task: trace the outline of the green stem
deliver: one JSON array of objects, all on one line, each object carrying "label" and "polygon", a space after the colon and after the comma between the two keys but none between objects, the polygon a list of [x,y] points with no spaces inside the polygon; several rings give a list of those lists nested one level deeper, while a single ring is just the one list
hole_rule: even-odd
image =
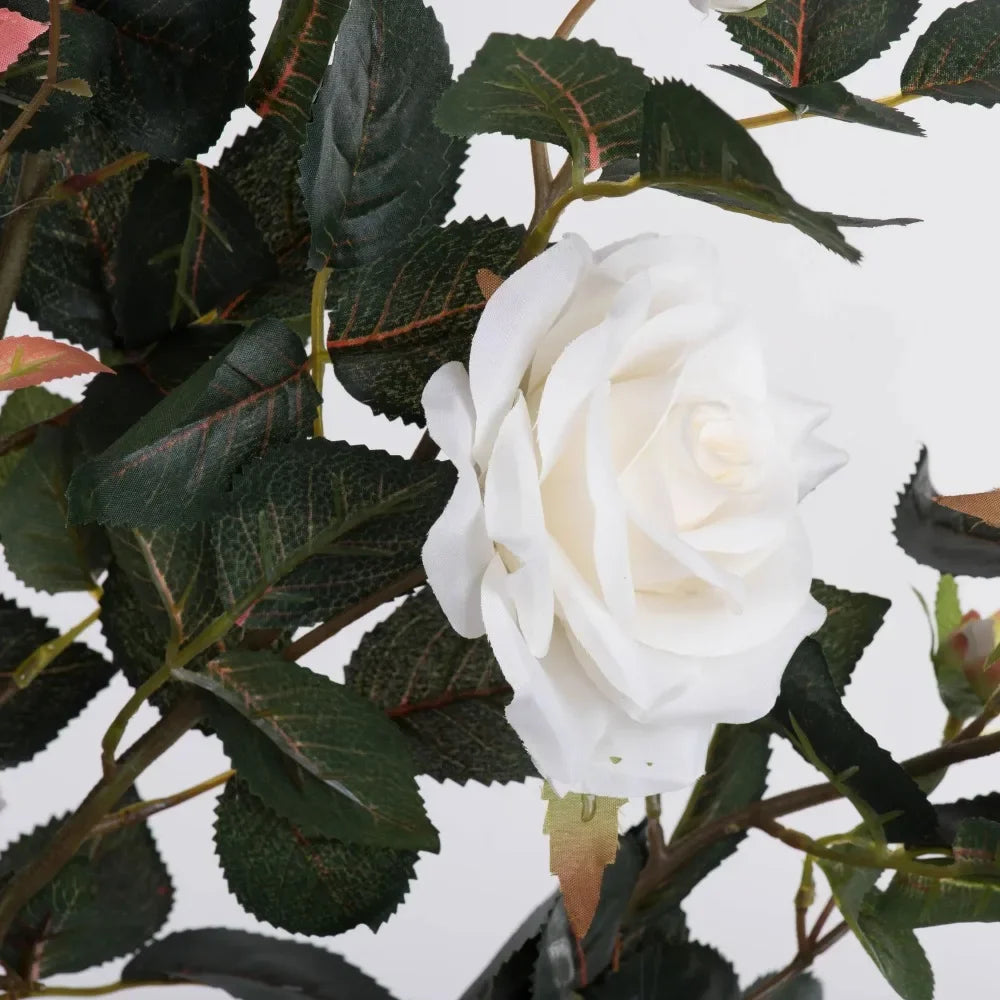
[{"label": "green stem", "polygon": [[[748,130],[797,120],[808,117],[815,117],[811,112],[798,113],[791,110],[785,110],[742,119],[739,122]],[[896,107],[915,99],[922,95],[899,93],[875,100],[874,102],[887,107]]]},{"label": "green stem", "polygon": [[69,997],[100,997],[135,988],[148,987],[163,987],[179,985],[192,985],[188,982],[183,980],[150,980],[146,981],[118,982],[88,987],[77,987],[43,984],[34,984],[29,993],[19,993],[18,996],[27,998],[56,996]]},{"label": "green stem", "polygon": [[13,683],[19,690],[29,686],[49,664],[63,652],[88,628],[99,620],[101,612],[100,605],[82,620],[65,633],[52,640],[41,645],[18,665],[13,674]]},{"label": "green stem", "polygon": [[7,885],[0,900],[0,941],[5,939],[13,922],[25,904],[57,875],[90,836],[94,828],[120,801],[141,773],[164,753],[201,718],[203,711],[200,700],[192,695],[181,699],[117,761],[111,772],[102,777],[74,814],[63,824],[43,853],[32,862],[18,871]]},{"label": "green stem", "polygon": [[0,338],[4,335],[27,261],[30,243],[36,219],[42,204],[42,196],[48,183],[51,161],[49,153],[35,153],[23,155],[17,191],[13,208],[5,223],[0,241]]},{"label": "green stem", "polygon": [[[327,288],[331,272],[330,267],[324,267],[316,273],[313,284],[311,302],[311,360],[313,380],[317,390],[322,397],[325,372],[329,356],[325,342],[325,309]],[[314,437],[324,437],[322,401],[317,408],[317,412],[314,422]]]}]

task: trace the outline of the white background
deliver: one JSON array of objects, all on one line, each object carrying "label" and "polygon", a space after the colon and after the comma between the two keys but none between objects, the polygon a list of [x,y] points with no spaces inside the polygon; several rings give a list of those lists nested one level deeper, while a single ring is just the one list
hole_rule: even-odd
[{"label": "white background", "polygon": [[[996,190],[1000,112],[921,100],[906,106],[927,128],[926,140],[823,120],[804,120],[755,132],[790,192],[810,207],[856,215],[922,217],[919,227],[850,233],[866,256],[862,266],[851,266],[791,229],[727,213],[657,191],[570,209],[564,223],[598,245],[645,231],[700,233],[718,244],[733,295],[758,322],[773,361],[776,381],[834,406],[825,436],[850,453],[851,463],[807,502],[805,511],[815,546],[817,575],[836,584],[892,597],[893,610],[849,688],[848,706],[885,746],[902,758],[934,746],[943,722],[927,656],[928,632],[911,587],[930,593],[936,576],[905,557],[889,533],[895,495],[913,467],[920,440],[930,445],[936,485],[945,492],[966,492],[1000,485],[1000,457],[996,450],[997,312],[1000,197]],[[550,889],[538,783],[490,788],[421,782],[432,817],[441,830],[442,854],[420,857],[417,880],[402,908],[376,935],[363,928],[322,943],[360,965],[404,1000],[451,1000],[459,995],[514,927]],[[694,937],[718,947],[734,964],[745,982],[786,963],[794,951],[792,900],[801,857],[755,833],[732,860],[701,884],[686,904]],[[657,76],[679,77],[700,87],[735,115],[758,114],[775,108],[764,93],[709,68],[711,63],[748,61],[714,18],[704,18],[683,0],[600,0],[577,32],[614,47]],[[129,690],[118,678],[56,742],[30,764],[0,775],[7,809],[0,814],[0,841],[77,804],[98,776],[98,739]],[[152,825],[177,887],[177,899],[167,930],[216,925],[274,931],[246,916],[228,893],[211,848],[212,795],[156,817]],[[454,217],[489,215],[525,223],[531,210],[527,144],[491,135],[474,141]],[[548,36],[566,13],[570,0],[430,0],[450,40],[456,71],[465,67],[491,30]],[[973,970],[1000,938],[994,924],[919,931],[936,969],[938,1000],[958,1000],[991,988]],[[217,742],[192,734],[140,779],[145,796],[169,794],[226,768]],[[889,1000],[894,996],[858,945],[846,940],[817,962],[831,1000]],[[328,382],[326,432],[403,452],[413,446],[415,430],[375,419]],[[918,33],[947,6],[942,0],[928,0],[914,28],[882,58],[847,81],[854,91],[872,98],[897,92],[899,72]],[[0,590],[66,628],[90,610],[79,596],[52,598],[24,590],[4,570]],[[937,792],[946,800],[997,788],[995,760],[957,767]],[[816,775],[784,747],[777,748],[770,785],[776,792],[816,780]],[[308,657],[307,664],[337,677],[364,624]],[[794,818],[809,832],[826,833],[853,825],[851,810],[836,804]],[[1000,583],[961,581],[966,604],[987,613],[1000,606]],[[278,0],[257,0],[258,48],[273,22]],[[78,984],[112,981],[117,965],[65,979]],[[225,144],[254,118],[245,112],[227,130]],[[148,710],[132,725],[130,739],[156,717]],[[10,332],[32,332],[26,319],[16,317]],[[178,1000],[209,990],[174,987]],[[664,804],[667,816],[680,812],[677,796]],[[103,649],[99,629],[86,639]]]}]

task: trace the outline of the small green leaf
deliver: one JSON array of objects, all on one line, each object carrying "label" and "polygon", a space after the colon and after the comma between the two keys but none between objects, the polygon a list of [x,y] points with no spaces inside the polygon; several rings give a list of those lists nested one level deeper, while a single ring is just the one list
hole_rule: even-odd
[{"label": "small green leaf", "polygon": [[854,719],[843,705],[819,643],[814,639],[806,639],[798,648],[783,675],[780,697],[771,717],[785,729],[786,735],[802,735],[828,775],[841,776],[843,785],[877,816],[895,816],[884,824],[886,835],[891,841],[919,844],[939,843],[940,837],[935,811],[912,778]]},{"label": "small green leaf", "polygon": [[935,498],[940,495],[930,481],[927,448],[922,448],[916,470],[900,496],[896,509],[894,529],[898,544],[917,562],[948,574],[988,577],[1000,576],[1000,530],[982,521],[935,502]]},{"label": "small green leaf", "polygon": [[240,616],[240,624],[251,628],[290,627],[323,621],[418,568],[427,531],[438,517],[453,488],[454,471],[443,463],[412,462],[387,454],[324,439],[296,442],[274,451],[235,479],[229,509],[219,512],[213,529],[224,604]]},{"label": "small green leaf", "polygon": [[927,95],[945,101],[993,107],[1000,99],[1000,9],[995,0],[972,0],[944,11],[918,40],[902,72],[901,87],[903,93]]},{"label": "small green leaf", "polygon": [[182,165],[153,162],[135,186],[121,227],[112,262],[115,279],[113,291],[117,335],[125,348],[143,348],[214,309],[223,310],[252,285],[275,276],[275,262],[256,226],[254,216],[219,171],[190,160]]},{"label": "small green leaf", "polygon": [[[28,428],[57,416],[73,405],[71,401],[53,393],[41,386],[31,386],[11,392],[0,410],[0,437],[5,439]],[[16,449],[0,457],[0,489],[4,486],[25,454],[25,449]]]},{"label": "small green leaf", "polygon": [[939,580],[935,600],[935,622],[939,644],[945,642],[950,635],[961,626],[963,614],[960,603],[958,587],[954,577],[949,574],[942,574]]},{"label": "small green leaf", "polygon": [[860,253],[849,245],[829,217],[800,206],[783,188],[766,156],[744,127],[695,88],[676,80],[653,84],[645,99],[640,175],[647,184],[734,211],[792,225],[830,249],[853,262],[860,260]]},{"label": "small green leaf", "polygon": [[850,682],[855,666],[881,627],[892,602],[887,599],[864,593],[856,593],[840,589],[815,579],[811,589],[812,596],[827,609],[827,619],[814,637],[821,647],[838,692],[842,694]]},{"label": "small green leaf", "polygon": [[897,872],[879,902],[878,917],[894,928],[916,928],[956,923],[1000,921],[1000,823],[980,818],[971,818],[964,821],[959,825],[953,846],[956,872],[939,878],[902,872]]},{"label": "small green leaf", "polygon": [[349,0],[282,0],[277,19],[257,70],[247,88],[247,104],[264,119],[272,118],[283,127],[292,141],[301,143],[309,120],[313,101],[328,63],[337,32],[349,6]]},{"label": "small green leaf", "polygon": [[43,426],[0,492],[0,540],[9,569],[26,585],[40,591],[54,593],[91,590],[108,557],[107,541],[103,532],[96,527],[67,524],[66,489],[78,454],[73,434],[68,428]]},{"label": "small green leaf", "polygon": [[781,0],[768,4],[764,16],[752,19],[730,16],[724,18],[727,29],[737,43],[760,63],[766,72],[791,87],[836,80],[848,75],[879,55],[908,29],[919,7],[919,0],[867,0],[863,4],[853,0]]},{"label": "small green leaf", "polygon": [[[171,881],[146,824],[134,824],[113,833],[87,841],[65,867],[21,909],[0,948],[2,959],[11,970],[29,979],[41,979],[57,973],[79,972],[137,950],[162,927],[170,912],[174,895]],[[0,858],[0,882],[32,861],[45,849],[63,822],[58,818],[14,842]],[[118,804],[123,807],[137,800],[132,792]]]},{"label": "small green leaf", "polygon": [[[304,833],[336,838],[344,842],[436,851],[439,847],[436,831],[428,819],[414,779],[414,768],[404,740],[382,712],[347,687],[272,654],[234,652],[210,661],[203,671],[176,671],[179,679],[204,689],[234,710],[300,768],[321,781],[343,799],[338,823],[299,823]],[[280,812],[280,798],[272,804],[267,783],[240,773],[250,787],[268,805]],[[234,729],[229,725],[224,742],[228,750],[234,746]],[[331,819],[334,811],[327,809],[315,819]]]},{"label": "small green leaf", "polygon": [[563,146],[583,172],[597,171],[614,160],[638,154],[641,106],[649,83],[644,72],[629,60],[591,40],[531,38],[496,33],[490,35],[472,64],[442,98],[437,111],[437,121],[448,134],[467,137],[491,131]]},{"label": "small green leaf", "polygon": [[292,332],[276,321],[262,321],[244,332],[127,431],[96,459],[82,466],[72,478],[69,490],[70,516],[76,523],[96,520],[104,523],[154,528],[166,524],[181,524],[217,513],[220,493],[225,490],[234,471],[254,455],[310,432],[318,399],[302,344]]},{"label": "small green leaf", "polygon": [[60,634],[11,601],[0,598],[0,769],[23,763],[31,759],[54,739],[66,724],[76,717],[97,693],[109,683],[114,670],[100,655],[81,643],[74,643],[58,657],[24,690],[16,691],[11,675],[20,664],[40,646],[57,638]]},{"label": "small green leaf", "polygon": [[392,718],[407,742],[419,773],[427,773],[439,781],[450,780],[463,784],[471,779],[482,783],[520,781],[536,773],[526,750],[505,719],[504,709],[512,694],[485,637],[471,641],[453,632],[429,587],[410,599],[364,637],[347,667],[345,683]]},{"label": "small green leaf", "polygon": [[[826,875],[838,907],[848,925],[883,976],[903,1000],[933,1000],[933,973],[923,949],[912,930],[893,927],[881,916],[882,894],[875,886],[879,873],[876,869],[851,867],[837,862],[818,860],[818,864]],[[837,851],[849,855],[854,848],[849,844],[840,844]]]},{"label": "small green leaf", "polygon": [[451,140],[433,122],[433,108],[451,79],[451,62],[443,30],[433,11],[420,0],[354,0],[343,20],[334,55],[313,106],[301,160],[302,188],[312,228],[310,264],[316,271],[329,263],[336,269],[374,262],[417,230],[438,225],[452,207],[467,146]]},{"label": "small green leaf", "polygon": [[406,894],[417,855],[413,852],[307,837],[268,808],[237,779],[228,782],[218,804],[215,837],[216,848],[229,889],[245,909],[254,916],[284,930],[309,935],[336,935],[364,923],[374,931],[393,914]]},{"label": "small green leaf", "polygon": [[467,364],[471,340],[486,303],[475,277],[482,268],[508,277],[524,236],[523,227],[482,219],[459,222],[420,234],[385,259],[364,268],[333,275],[328,295],[332,304],[327,345],[338,380],[349,393],[379,413],[417,423],[424,424],[421,396],[428,379],[444,363],[457,360]]},{"label": "small green leaf", "polygon": [[130,960],[121,973],[121,981],[128,983],[145,984],[151,981],[167,983],[187,983],[220,989],[241,1000],[393,1000],[389,992],[341,957],[316,947],[298,942],[276,939],[255,933],[219,928],[206,928],[177,932],[150,944]]},{"label": "small green leaf", "polygon": [[780,103],[797,115],[810,114],[916,136],[923,136],[924,132],[920,125],[907,115],[895,108],[852,94],[842,84],[834,82],[813,83],[791,88],[745,67],[733,65],[722,65],[713,67],[768,91]]},{"label": "small green leaf", "polygon": [[[672,843],[690,834],[704,824],[759,800],[765,792],[770,754],[768,731],[762,727],[750,725],[719,725],[716,730],[707,755],[705,772],[696,785],[671,838]],[[708,846],[671,877],[670,883],[658,897],[659,905],[678,904],[712,871],[734,852],[745,837],[746,833],[735,833]]]}]

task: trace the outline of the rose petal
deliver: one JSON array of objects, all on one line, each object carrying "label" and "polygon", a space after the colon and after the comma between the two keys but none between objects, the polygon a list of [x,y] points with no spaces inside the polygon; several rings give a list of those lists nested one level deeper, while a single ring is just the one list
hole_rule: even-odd
[{"label": "rose petal", "polygon": [[422,395],[422,405],[425,415],[428,433],[441,449],[442,453],[457,466],[472,470],[472,449],[475,427],[475,408],[472,397],[469,376],[464,366],[458,362],[449,362],[437,370],[427,382]]},{"label": "rose petal", "polygon": [[554,599],[549,563],[549,546],[539,484],[538,468],[530,420],[523,394],[518,393],[515,404],[499,428],[485,479],[484,487],[486,527],[491,540],[508,550],[521,564],[512,568],[508,586],[513,597],[518,619],[532,654],[539,657],[544,656],[550,640],[554,613]]},{"label": "rose petal", "polygon": [[579,237],[567,237],[527,264],[508,278],[486,304],[471,346],[469,368],[472,395],[477,410],[473,454],[480,467],[485,467],[500,424],[508,412],[541,337],[548,332],[575,290],[581,274],[591,261],[591,250]]}]

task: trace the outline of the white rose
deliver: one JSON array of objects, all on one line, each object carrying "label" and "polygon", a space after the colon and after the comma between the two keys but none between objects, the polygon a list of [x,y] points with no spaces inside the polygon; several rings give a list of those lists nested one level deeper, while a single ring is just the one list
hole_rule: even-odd
[{"label": "white rose", "polygon": [[801,639],[821,626],[825,610],[809,595],[812,555],[796,508],[800,498],[843,462],[843,454],[811,437],[826,414],[824,408],[768,390],[761,350],[753,334],[720,303],[712,289],[713,256],[701,241],[644,236],[596,252],[571,235],[515,273],[489,300],[474,336],[468,372],[460,363],[445,364],[428,382],[423,398],[429,432],[459,472],[453,497],[430,533],[422,555],[430,584],[455,630],[470,638],[486,633],[514,696],[506,714],[543,775],[559,789],[601,795],[638,796],[688,786],[701,772],[714,724],[752,722],[772,708],[786,662]]},{"label": "white rose", "polygon": [[714,10],[721,13],[743,13],[761,6],[766,0],[690,0],[693,6],[704,13]]}]

